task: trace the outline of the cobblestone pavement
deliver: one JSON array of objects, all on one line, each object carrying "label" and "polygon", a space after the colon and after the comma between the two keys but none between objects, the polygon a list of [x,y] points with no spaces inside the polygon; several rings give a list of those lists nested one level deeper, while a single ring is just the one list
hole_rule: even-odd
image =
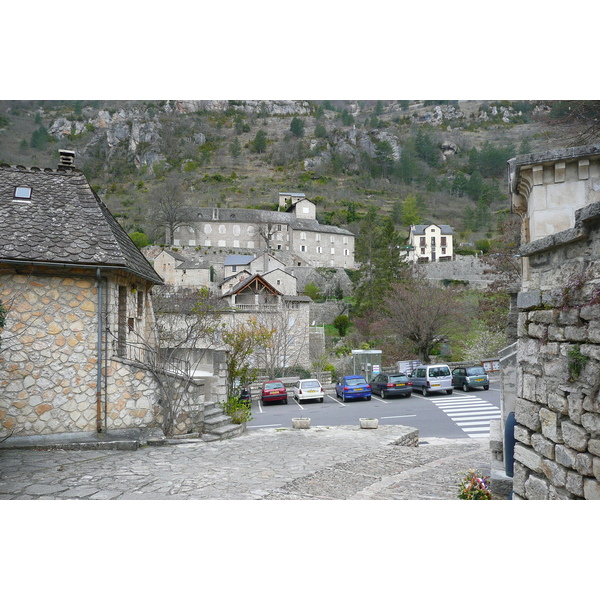
[{"label": "cobblestone pavement", "polygon": [[406,447],[393,444],[410,428],[387,425],[371,431],[348,426],[344,427],[317,427],[306,430],[286,429],[269,429],[253,430],[238,438],[209,443],[198,441],[162,446],[147,446],[134,451],[88,450],[0,450],[0,499],[149,499],[156,500],[179,499],[255,499],[278,500],[335,499],[369,500],[418,499],[456,499],[460,475],[473,467],[489,474],[490,456],[487,439],[421,439],[419,447]]}]

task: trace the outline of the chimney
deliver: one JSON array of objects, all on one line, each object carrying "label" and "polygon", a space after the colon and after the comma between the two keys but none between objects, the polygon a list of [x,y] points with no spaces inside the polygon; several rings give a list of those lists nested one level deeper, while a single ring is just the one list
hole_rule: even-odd
[{"label": "chimney", "polygon": [[75,153],[74,151],[59,149],[59,162],[58,169],[74,169]]}]

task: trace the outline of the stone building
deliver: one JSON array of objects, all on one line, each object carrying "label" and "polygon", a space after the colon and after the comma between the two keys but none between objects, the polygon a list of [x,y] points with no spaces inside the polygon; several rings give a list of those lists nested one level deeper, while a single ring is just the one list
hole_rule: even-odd
[{"label": "stone building", "polygon": [[513,210],[522,217],[522,234],[523,280],[517,296],[518,331],[514,385],[503,396],[504,411],[514,411],[516,423],[515,430],[513,493],[515,499],[600,499],[600,146],[586,146],[517,157],[509,161],[509,181]]},{"label": "stone building", "polygon": [[175,289],[186,288],[209,287],[211,282],[211,270],[208,261],[200,261],[189,259],[178,253],[168,249],[164,249],[154,260],[153,267],[162,278],[165,284],[172,286]]},{"label": "stone building", "polygon": [[[250,319],[254,319],[274,331],[269,349],[264,352],[259,352],[252,358],[258,366],[268,369],[275,367],[299,367],[310,369],[311,362],[310,337],[310,306],[313,302],[309,297],[295,294],[294,278],[283,271],[277,270],[265,275],[255,274],[241,281],[223,296],[232,311],[223,311],[221,315],[222,321],[230,327]],[[268,281],[271,277],[275,282],[279,278],[279,287]],[[281,292],[287,288],[294,293],[288,294]]]},{"label": "stone building", "polygon": [[186,219],[187,224],[176,228],[173,240],[167,239],[167,243],[179,247],[208,247],[238,249],[253,252],[257,255],[266,249],[286,255],[285,266],[300,266],[354,268],[354,251],[355,235],[346,229],[321,224],[316,220],[316,205],[302,195],[288,194],[290,204],[286,209],[285,198],[280,199],[279,211],[247,209],[209,208],[197,208],[192,210]]},{"label": "stone building", "polygon": [[453,258],[453,231],[451,227],[447,225],[411,225],[409,233],[409,249],[407,255],[408,260],[412,262],[424,262],[451,261]]},{"label": "stone building", "polygon": [[[74,153],[61,150],[61,161],[57,170],[0,165],[0,300],[7,313],[4,328],[0,330],[0,439],[10,434],[7,444],[45,436],[89,434],[119,430],[148,430],[161,425],[163,416],[156,377],[147,365],[156,347],[154,314],[151,293],[153,286],[162,284],[162,280],[119,225],[79,171],[73,167]],[[190,396],[190,420],[194,402],[200,398],[202,384]]]}]

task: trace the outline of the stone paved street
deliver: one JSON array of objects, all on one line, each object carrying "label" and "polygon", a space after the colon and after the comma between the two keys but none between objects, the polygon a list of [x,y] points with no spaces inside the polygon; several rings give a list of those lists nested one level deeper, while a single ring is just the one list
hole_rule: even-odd
[{"label": "stone paved street", "polygon": [[162,446],[147,446],[135,451],[93,450],[0,450],[0,499],[179,499],[256,499],[279,500],[320,499],[386,500],[399,499],[456,499],[460,475],[473,467],[489,474],[490,454],[487,439],[421,439],[419,448],[394,445],[410,428],[398,426],[384,426],[372,431],[348,426],[330,428],[253,430],[238,438],[209,443],[198,441]]}]

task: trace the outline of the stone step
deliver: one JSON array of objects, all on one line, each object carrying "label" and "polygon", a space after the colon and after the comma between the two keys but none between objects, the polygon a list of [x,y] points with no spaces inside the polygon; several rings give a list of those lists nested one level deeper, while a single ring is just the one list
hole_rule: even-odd
[{"label": "stone step", "polygon": [[222,413],[204,419],[204,432],[207,433],[226,425],[228,425],[232,423],[231,417],[226,415]]},{"label": "stone step", "polygon": [[235,424],[231,423],[211,430],[202,435],[202,440],[206,442],[216,441],[233,438],[243,434],[246,430],[245,424]]}]

